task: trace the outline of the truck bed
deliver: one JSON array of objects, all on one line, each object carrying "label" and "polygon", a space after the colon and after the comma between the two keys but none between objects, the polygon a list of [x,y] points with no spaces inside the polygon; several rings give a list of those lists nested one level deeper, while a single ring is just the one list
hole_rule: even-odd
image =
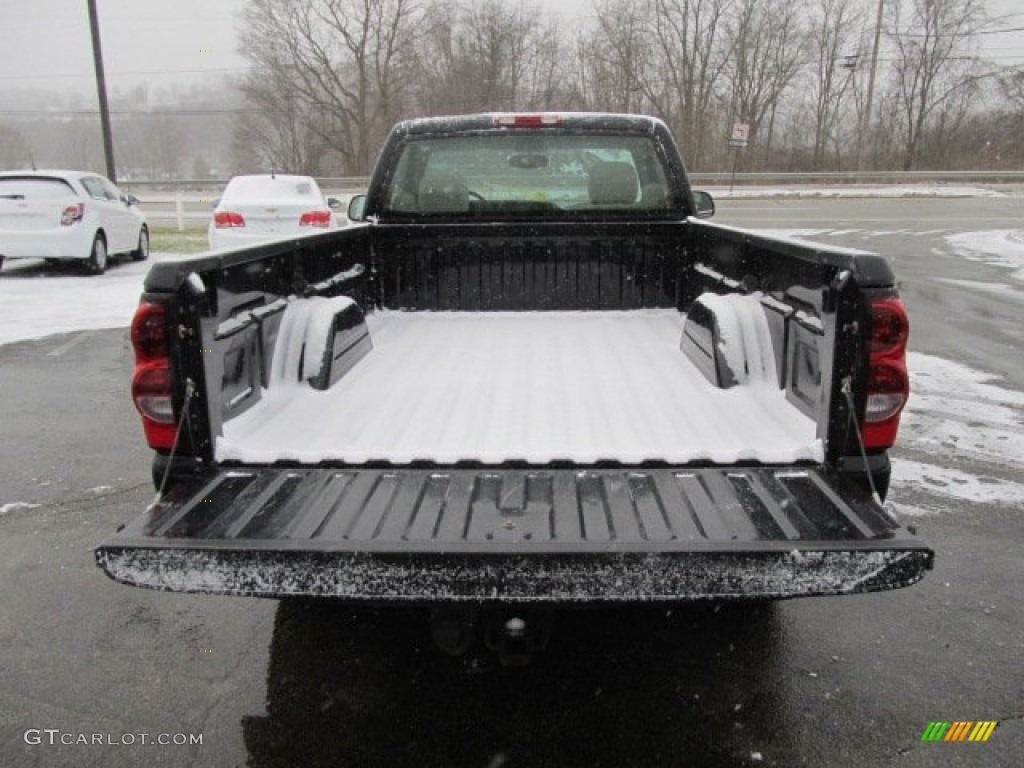
[{"label": "truck bed", "polygon": [[367,318],[374,349],[333,387],[322,392],[300,382],[272,381],[259,404],[226,423],[216,446],[218,460],[257,464],[285,461],[313,464],[329,461],[360,465],[368,462],[453,464],[460,462],[548,464],[555,461],[586,465],[609,461],[632,465],[655,461],[681,464],[699,461],[728,464],[744,461],[781,464],[823,459],[814,421],[793,407],[775,381],[752,381],[726,390],[711,385],[680,350],[683,315],[673,309],[601,312],[376,312]]}]

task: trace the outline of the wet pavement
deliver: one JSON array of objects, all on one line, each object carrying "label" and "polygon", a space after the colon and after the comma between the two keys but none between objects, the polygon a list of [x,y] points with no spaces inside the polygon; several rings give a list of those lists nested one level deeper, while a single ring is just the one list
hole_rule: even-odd
[{"label": "wet pavement", "polygon": [[[132,357],[124,329],[64,335],[0,347],[0,505],[10,505],[0,518],[0,759],[4,766],[379,766],[998,766],[1016,766],[1024,749],[1024,587],[1022,510],[924,498],[920,505],[940,511],[912,520],[936,553],[936,569],[915,587],[890,593],[783,602],[770,607],[691,607],[574,611],[556,615],[551,647],[528,668],[503,667],[479,645],[463,658],[448,658],[433,647],[425,617],[405,610],[357,611],[321,604],[155,593],[114,584],[93,565],[92,548],[122,523],[137,516],[152,497],[148,457],[127,391]],[[767,228],[766,219],[796,229],[859,230],[820,239],[891,254],[914,326],[911,347],[1003,375],[1005,387],[1024,390],[1020,303],[942,283],[938,278],[1009,282],[1008,270],[942,255],[942,235],[931,230],[1010,229],[1021,220],[1021,200],[899,201],[898,222],[871,222],[897,216],[894,201],[721,201],[718,220]],[[934,720],[999,720],[987,743],[921,743],[922,732]],[[160,745],[141,742],[180,735],[202,737],[202,744]]]}]

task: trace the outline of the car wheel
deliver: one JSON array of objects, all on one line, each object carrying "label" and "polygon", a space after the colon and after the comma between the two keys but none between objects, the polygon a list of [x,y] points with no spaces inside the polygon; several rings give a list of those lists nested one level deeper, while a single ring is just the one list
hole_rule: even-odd
[{"label": "car wheel", "polygon": [[150,244],[148,230],[146,226],[142,226],[139,235],[138,248],[130,253],[133,261],[140,262],[148,259],[150,252]]},{"label": "car wheel", "polygon": [[91,253],[87,263],[87,267],[90,273],[96,275],[102,274],[106,269],[108,261],[108,257],[106,243],[102,235],[97,234],[94,240]]},{"label": "car wheel", "polygon": [[0,268],[1,270],[3,265],[4,259],[5,257],[2,255],[0,255]]}]

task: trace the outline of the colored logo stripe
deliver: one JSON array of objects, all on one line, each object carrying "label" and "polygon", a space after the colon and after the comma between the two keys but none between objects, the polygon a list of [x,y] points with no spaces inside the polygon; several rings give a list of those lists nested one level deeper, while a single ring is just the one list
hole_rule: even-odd
[{"label": "colored logo stripe", "polygon": [[963,741],[966,737],[973,722],[969,721],[954,721],[946,735],[944,741]]},{"label": "colored logo stripe", "polygon": [[998,723],[997,721],[931,721],[921,736],[921,742],[961,742],[965,741],[980,742],[987,741]]},{"label": "colored logo stripe", "polygon": [[967,740],[971,741],[983,742],[988,740],[997,724],[997,721],[984,721],[978,723]]}]

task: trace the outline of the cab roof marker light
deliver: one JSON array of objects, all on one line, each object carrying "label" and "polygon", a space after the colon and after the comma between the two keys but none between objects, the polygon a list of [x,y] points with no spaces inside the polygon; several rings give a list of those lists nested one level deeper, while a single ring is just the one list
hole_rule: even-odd
[{"label": "cab roof marker light", "polygon": [[560,115],[546,113],[538,114],[525,114],[504,113],[495,115],[493,124],[501,126],[524,127],[536,127],[558,125],[562,123],[562,119]]}]

